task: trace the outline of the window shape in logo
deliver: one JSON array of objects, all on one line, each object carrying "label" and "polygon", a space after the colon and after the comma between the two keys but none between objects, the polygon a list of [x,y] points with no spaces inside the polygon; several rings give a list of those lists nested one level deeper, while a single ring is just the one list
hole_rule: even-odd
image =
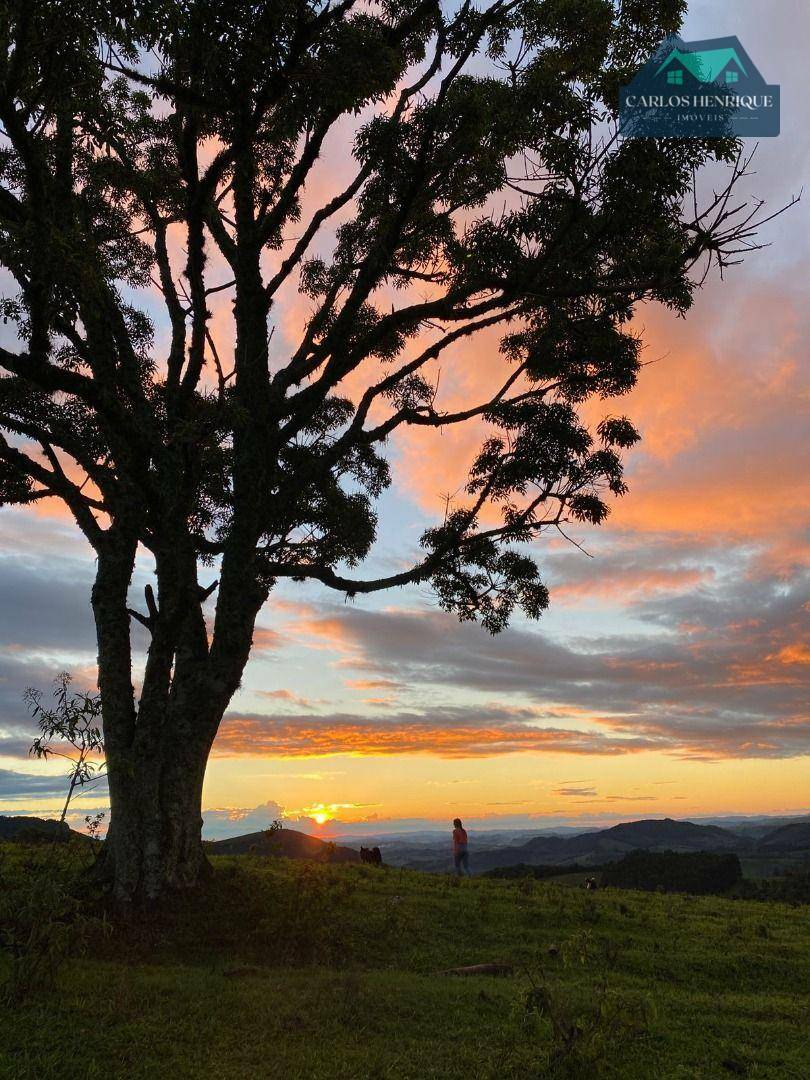
[{"label": "window shape in logo", "polygon": [[683,85],[683,69],[675,69],[667,72],[667,83],[670,85]]}]

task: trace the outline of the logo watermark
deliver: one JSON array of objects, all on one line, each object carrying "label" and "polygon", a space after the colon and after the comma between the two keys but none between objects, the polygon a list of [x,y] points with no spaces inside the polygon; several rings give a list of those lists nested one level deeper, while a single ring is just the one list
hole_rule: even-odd
[{"label": "logo watermark", "polygon": [[780,133],[780,86],[767,84],[736,36],[687,42],[674,35],[665,40],[629,85],[620,90],[620,133],[626,137],[773,137]]}]

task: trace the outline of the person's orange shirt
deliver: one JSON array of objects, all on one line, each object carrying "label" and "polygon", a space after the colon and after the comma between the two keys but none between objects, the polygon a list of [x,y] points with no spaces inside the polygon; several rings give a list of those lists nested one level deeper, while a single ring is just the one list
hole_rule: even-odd
[{"label": "person's orange shirt", "polygon": [[466,848],[468,843],[468,838],[466,830],[463,828],[455,828],[453,831],[453,840],[454,850],[457,851],[462,848]]}]

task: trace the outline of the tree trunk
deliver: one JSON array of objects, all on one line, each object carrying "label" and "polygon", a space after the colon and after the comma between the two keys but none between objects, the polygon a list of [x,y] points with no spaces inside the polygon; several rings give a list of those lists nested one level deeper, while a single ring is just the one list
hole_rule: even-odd
[{"label": "tree trunk", "polygon": [[103,857],[103,874],[112,884],[115,897],[120,902],[154,900],[168,893],[189,889],[197,884],[210,868],[203,852],[201,836],[202,823],[201,802],[208,747],[198,744],[173,744],[164,738],[152,748],[143,748],[119,761],[108,762],[111,806],[111,820]]},{"label": "tree trunk", "polygon": [[201,838],[201,797],[207,761],[220,721],[239,683],[249,656],[256,615],[267,596],[267,585],[257,583],[255,569],[247,554],[234,571],[235,556],[224,557],[213,640],[209,647],[193,548],[176,529],[171,543],[156,549],[158,600],[149,622],[150,640],[138,706],[134,701],[127,593],[134,565],[135,545],[112,544],[100,555],[93,599],[99,649],[99,677],[112,817],[101,864],[102,875],[111,883],[117,901],[153,901],[168,893],[194,887],[208,869]]},{"label": "tree trunk", "polygon": [[180,542],[158,559],[160,611],[153,620],[140,700],[135,706],[132,682],[132,662],[127,593],[134,565],[135,545],[117,535],[100,554],[93,598],[99,653],[99,677],[111,812],[110,825],[99,869],[119,902],[154,900],[169,892],[194,887],[207,868],[201,841],[201,797],[206,764],[213,738],[230,695],[211,683],[205,627],[197,589],[194,559]]}]

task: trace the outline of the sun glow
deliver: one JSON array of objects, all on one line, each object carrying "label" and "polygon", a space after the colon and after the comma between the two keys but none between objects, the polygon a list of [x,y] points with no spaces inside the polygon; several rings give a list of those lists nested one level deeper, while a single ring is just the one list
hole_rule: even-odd
[{"label": "sun glow", "polygon": [[295,809],[285,810],[284,817],[289,820],[308,818],[320,827],[336,818],[342,811],[358,809],[358,804],[348,803],[317,803]]}]

